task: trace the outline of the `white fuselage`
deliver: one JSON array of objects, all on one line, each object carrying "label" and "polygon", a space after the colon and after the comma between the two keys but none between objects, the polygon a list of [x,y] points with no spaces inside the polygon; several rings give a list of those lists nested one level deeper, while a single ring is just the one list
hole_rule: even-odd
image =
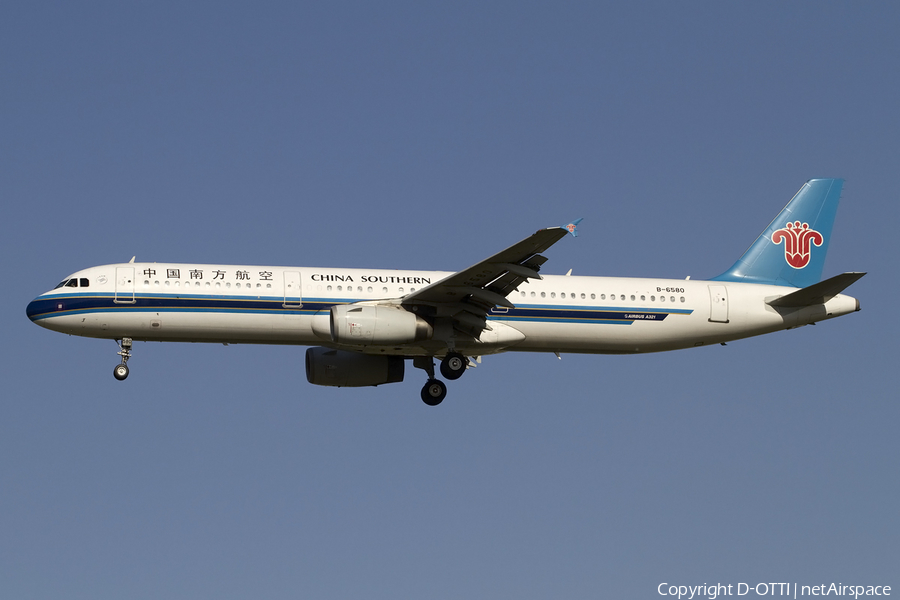
[{"label": "white fuselage", "polygon": [[[41,294],[28,307],[28,316],[43,327],[65,333],[97,338],[197,342],[316,345],[348,348],[368,353],[413,356],[443,354],[449,340],[441,338],[398,347],[339,346],[329,339],[327,320],[331,306],[396,299],[449,276],[451,272],[145,263],[127,263],[92,267],[69,276],[80,283]],[[451,346],[468,355],[480,355],[512,350],[590,353],[636,353],[664,351],[723,342],[812,323],[858,310],[856,299],[840,294],[822,304],[799,308],[774,308],[765,302],[796,290],[790,287],[714,281],[545,275],[543,279],[524,282],[508,298],[516,308],[492,308],[488,327],[479,338],[463,337],[451,341]]]}]

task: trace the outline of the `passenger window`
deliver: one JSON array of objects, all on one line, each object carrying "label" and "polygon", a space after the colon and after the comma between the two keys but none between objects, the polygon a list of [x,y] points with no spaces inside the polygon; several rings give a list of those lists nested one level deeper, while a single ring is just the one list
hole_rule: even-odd
[{"label": "passenger window", "polygon": [[[596,299],[596,296],[593,292],[591,295],[591,299],[593,300]],[[605,296],[604,297],[605,299]]]},{"label": "passenger window", "polygon": [[650,297],[652,302],[655,302],[656,300],[655,296],[651,295],[651,297]]},{"label": "passenger window", "polygon": [[670,297],[670,301],[674,303],[675,302],[675,298],[676,297],[672,296]]},{"label": "passenger window", "polygon": [[625,295],[623,294],[624,295],[620,295],[620,300],[623,301],[626,299]]},{"label": "passenger window", "polygon": [[641,295],[640,297],[641,301],[645,301],[646,300],[646,296],[645,295]]},{"label": "passenger window", "polygon": [[373,289],[370,285],[367,289],[368,294],[373,292]]},{"label": "passenger window", "polygon": [[555,292],[551,292],[551,298],[555,298],[556,297],[556,293]]},{"label": "passenger window", "polygon": [[630,297],[631,301],[635,301],[635,295],[631,295]]},{"label": "passenger window", "polygon": [[680,296],[680,300],[683,304],[686,300],[685,301],[685,297],[682,296],[681,298]]},{"label": "passenger window", "polygon": [[545,292],[541,292],[541,298],[545,298],[546,297],[546,293]]},{"label": "passenger window", "polygon": [[89,280],[86,278],[80,278],[79,283],[79,287],[89,287]]}]

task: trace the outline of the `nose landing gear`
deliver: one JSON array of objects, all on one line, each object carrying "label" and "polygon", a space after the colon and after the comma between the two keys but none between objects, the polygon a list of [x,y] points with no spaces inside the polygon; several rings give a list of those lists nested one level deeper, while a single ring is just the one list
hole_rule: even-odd
[{"label": "nose landing gear", "polygon": [[121,363],[114,368],[114,378],[121,381],[126,379],[129,373],[129,369],[126,364],[130,357],[131,359],[132,338],[123,338],[119,344],[120,350],[117,354],[122,357]]}]

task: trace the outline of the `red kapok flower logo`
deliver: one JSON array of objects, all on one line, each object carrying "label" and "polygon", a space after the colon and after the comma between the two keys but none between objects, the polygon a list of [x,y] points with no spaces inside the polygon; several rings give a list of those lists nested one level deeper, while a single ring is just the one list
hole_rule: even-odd
[{"label": "red kapok flower logo", "polygon": [[796,221],[792,223],[788,222],[785,228],[779,229],[774,232],[771,239],[774,244],[784,242],[785,258],[788,264],[795,269],[801,269],[807,266],[811,257],[811,245],[820,246],[825,242],[822,234],[809,228],[809,224]]}]

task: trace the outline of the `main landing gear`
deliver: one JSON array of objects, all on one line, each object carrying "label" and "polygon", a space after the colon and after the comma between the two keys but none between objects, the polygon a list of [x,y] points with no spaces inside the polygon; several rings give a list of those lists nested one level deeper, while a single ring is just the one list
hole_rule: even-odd
[{"label": "main landing gear", "polygon": [[[447,393],[447,386],[440,380],[436,378],[433,357],[414,357],[413,362],[414,367],[424,369],[428,375],[428,379],[420,394],[424,403],[430,406],[436,406],[443,401]],[[450,380],[456,380],[464,373],[468,364],[468,359],[459,353],[453,352],[447,354],[441,362],[440,369],[443,376]]]},{"label": "main landing gear", "polygon": [[460,378],[467,368],[468,360],[462,355],[455,352],[447,354],[442,361],[440,366],[440,370],[443,376],[451,381]]},{"label": "main landing gear", "polygon": [[131,338],[123,338],[119,344],[120,350],[117,354],[122,357],[121,363],[114,368],[114,376],[117,380],[121,381],[126,379],[129,373],[129,369],[126,364],[131,356],[132,340]]},{"label": "main landing gear", "polygon": [[446,385],[441,381],[431,377],[421,391],[421,398],[428,406],[436,406],[441,403],[446,396],[447,390]]}]

